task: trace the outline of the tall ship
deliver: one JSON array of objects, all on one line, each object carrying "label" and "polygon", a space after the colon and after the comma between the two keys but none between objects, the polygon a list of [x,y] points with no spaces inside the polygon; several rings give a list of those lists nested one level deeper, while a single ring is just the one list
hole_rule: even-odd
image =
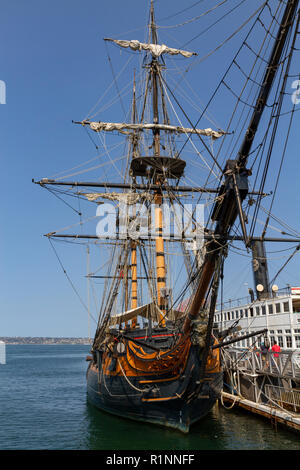
[{"label": "tall ship", "polygon": [[[153,1],[150,2],[147,40],[105,38],[106,44],[138,57],[141,73],[133,68],[130,81],[125,82],[127,93],[130,85],[130,104],[126,117],[103,121],[94,119],[95,113],[73,123],[85,130],[91,139],[98,138],[105,157],[94,170],[99,171],[93,180],[71,180],[67,177],[45,178],[35,182],[66,201],[68,197],[93,206],[99,219],[95,233],[83,233],[82,209],[79,214],[81,229],[78,233],[66,233],[66,228],[46,234],[56,254],[55,242],[62,241],[86,245],[88,258],[87,282],[101,282],[100,302],[87,373],[87,395],[90,402],[99,409],[125,418],[169,427],[187,433],[192,425],[208,414],[220,397],[223,386],[222,348],[230,342],[242,341],[261,334],[265,325],[232,340],[231,332],[217,308],[224,271],[224,263],[229,262],[231,246],[239,242],[248,253],[255,243],[273,241],[266,236],[268,220],[262,233],[258,233],[257,216],[263,199],[275,197],[265,187],[278,127],[282,117],[294,118],[296,102],[284,105],[297,51],[296,43],[299,33],[299,19],[298,0],[264,1],[230,36],[228,40],[242,32],[244,37],[235,49],[231,63],[213,94],[197,119],[189,117],[175,93],[185,78],[179,73],[170,85],[168,80],[180,62],[202,60],[198,53],[164,44],[159,41]],[[222,108],[222,126],[216,125],[209,111]],[[91,250],[96,247],[98,267],[90,270]],[[198,16],[204,16],[218,10],[225,2],[221,2]],[[283,237],[283,242],[300,244],[300,237]],[[125,139],[126,156],[121,157],[119,139]],[[193,106],[193,89],[188,89],[185,96]],[[290,127],[285,124],[286,134],[281,133],[279,138],[288,140]],[[229,93],[230,101],[222,95],[225,88]],[[238,74],[238,81],[232,82],[231,74]],[[221,49],[221,43],[209,56]],[[122,95],[117,81],[117,95]],[[81,173],[78,166],[72,174]],[[108,147],[110,136],[114,142]]]}]

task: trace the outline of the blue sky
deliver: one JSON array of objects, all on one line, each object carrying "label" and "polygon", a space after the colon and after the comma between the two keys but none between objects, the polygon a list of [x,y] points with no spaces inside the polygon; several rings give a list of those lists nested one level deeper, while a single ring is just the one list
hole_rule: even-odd
[{"label": "blue sky", "polygon": [[[0,105],[0,152],[2,165],[1,232],[1,295],[0,336],[88,336],[87,314],[70,287],[44,234],[79,221],[77,215],[43,189],[31,183],[32,178],[39,179],[73,167],[95,156],[95,149],[82,129],[70,121],[83,119],[112,81],[112,74],[103,37],[144,40],[150,2],[143,0],[114,0],[110,2],[69,0],[12,0],[1,5],[0,29],[0,79],[6,83],[6,104]],[[209,23],[209,15],[182,27],[161,29],[159,33],[171,47],[184,47],[204,55],[214,48],[230,33],[231,23],[237,25],[248,17],[263,2],[250,0],[215,30],[192,41]],[[294,129],[291,134],[288,163],[282,174],[279,199],[273,212],[300,231],[298,199],[299,150],[298,141],[299,116],[296,116]],[[204,103],[217,84],[238,45],[238,35],[217,54],[194,67],[190,72],[193,85]],[[217,3],[208,0],[183,2],[178,0],[155,1],[157,24],[169,26],[178,25],[201,14]],[[73,247],[65,246],[63,252],[70,273],[75,272],[74,281],[83,298],[86,294],[86,261],[84,247],[78,249],[78,256],[74,255]],[[236,281],[253,283],[248,258],[246,269],[233,254],[234,272],[228,270],[228,296],[240,295],[241,290]],[[281,279],[282,283],[300,284],[299,262],[296,258],[288,267]],[[281,265],[280,253],[274,261],[274,270]],[[114,48],[110,54],[116,58],[122,54]],[[118,119],[112,113],[102,120]],[[117,75],[119,64],[115,63],[114,71]],[[232,1],[230,6],[238,5],[239,1]],[[124,52],[121,60],[128,59]]]}]

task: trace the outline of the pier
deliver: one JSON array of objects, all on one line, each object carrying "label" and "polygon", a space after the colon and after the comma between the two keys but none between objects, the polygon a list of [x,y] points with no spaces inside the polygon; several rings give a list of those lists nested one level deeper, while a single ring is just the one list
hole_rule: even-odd
[{"label": "pier", "polygon": [[236,405],[246,410],[269,419],[275,425],[280,424],[294,431],[300,432],[300,352],[282,352],[276,357],[271,353],[263,355],[258,350],[229,349],[223,350],[224,372],[224,386],[221,399],[224,406],[230,409]]}]

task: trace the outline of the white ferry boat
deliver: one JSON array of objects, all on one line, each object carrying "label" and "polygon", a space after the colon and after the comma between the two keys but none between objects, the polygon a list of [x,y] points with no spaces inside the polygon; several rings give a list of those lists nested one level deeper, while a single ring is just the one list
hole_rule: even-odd
[{"label": "white ferry boat", "polygon": [[[273,286],[272,296],[268,298],[252,300],[251,295],[247,298],[227,302],[223,304],[223,309],[216,310],[215,317],[215,322],[219,330],[226,330],[237,325],[242,328],[238,334],[240,336],[267,328],[269,341],[272,345],[276,341],[281,348],[285,350],[293,350],[300,349],[300,287],[293,287],[277,290],[277,286]],[[249,347],[253,342],[253,338],[248,338],[235,343],[235,347]]]},{"label": "white ferry boat", "polygon": [[[249,297],[228,301],[217,307],[214,320],[216,328],[220,331],[224,331],[232,328],[232,331],[235,336],[243,336],[254,333],[263,329],[269,330],[266,334],[271,345],[276,341],[283,351],[300,350],[300,287],[287,287],[279,290],[277,284],[270,287],[268,275],[267,259],[263,242],[255,242],[252,247],[253,261],[253,268],[254,282],[256,293],[251,289],[249,289]],[[253,345],[253,338],[248,338],[236,342],[233,346],[237,348],[244,348]],[[240,331],[235,330],[239,327]]]}]

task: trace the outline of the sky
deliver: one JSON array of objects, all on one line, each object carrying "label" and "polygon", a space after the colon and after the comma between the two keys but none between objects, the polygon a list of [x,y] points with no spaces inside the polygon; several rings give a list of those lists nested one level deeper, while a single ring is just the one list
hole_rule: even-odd
[{"label": "sky", "polygon": [[[116,62],[112,70],[104,37],[145,40],[145,28],[148,18],[149,0],[110,1],[90,0],[86,3],[79,0],[11,0],[1,4],[0,31],[0,80],[6,84],[6,101],[0,107],[0,153],[2,165],[2,192],[1,205],[2,223],[0,252],[1,260],[1,291],[0,336],[87,336],[89,331],[87,313],[71,288],[48,241],[43,235],[56,229],[77,223],[78,216],[47,191],[32,183],[32,178],[50,177],[95,157],[95,148],[84,131],[71,121],[83,119],[112,82],[112,74],[118,75],[120,65]],[[257,0],[248,0],[227,20],[207,35],[199,35],[211,21],[208,14],[197,20],[195,18],[219,3],[209,0],[183,2],[179,0],[157,0],[155,4],[157,23],[168,27],[159,30],[164,42],[171,46],[197,51],[202,58],[230,35],[231,22],[237,25],[248,18],[262,2]],[[297,160],[299,153],[298,139],[299,117],[296,117],[294,129],[291,134],[287,163],[280,181],[280,195],[273,211],[295,229],[300,230],[298,200],[299,172]],[[239,33],[215,55],[202,62],[198,62],[190,72],[193,85],[203,103],[217,84],[238,45]],[[247,295],[246,283],[252,284],[249,256],[245,265],[233,253],[232,262],[226,272],[227,297]],[[74,282],[83,299],[87,295],[85,247],[79,247],[77,256],[72,247],[65,246],[60,250],[70,274],[74,272]],[[287,283],[300,285],[299,258],[294,258],[280,278],[283,288]],[[273,254],[274,270],[280,268],[284,253]],[[111,54],[116,59],[127,60],[128,55],[113,48]],[[117,120],[116,114],[101,114],[103,121]],[[229,1],[230,6],[239,5],[239,1]],[[224,3],[224,12],[230,8]]]}]

